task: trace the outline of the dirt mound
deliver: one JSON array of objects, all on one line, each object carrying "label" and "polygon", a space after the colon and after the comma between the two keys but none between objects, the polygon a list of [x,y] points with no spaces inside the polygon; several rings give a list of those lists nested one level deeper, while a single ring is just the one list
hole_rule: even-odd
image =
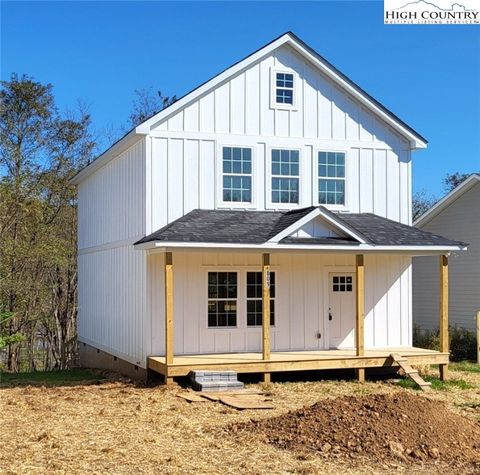
[{"label": "dirt mound", "polygon": [[435,401],[419,396],[401,392],[387,395],[372,395],[361,397],[348,396],[332,400],[324,400],[313,405],[272,418],[229,426],[229,432],[251,431],[261,436],[263,440],[280,448],[303,452],[315,452],[326,458],[346,458],[351,461],[367,459],[373,459],[383,464],[400,463],[446,464],[480,472],[480,425],[448,410],[442,402]]}]

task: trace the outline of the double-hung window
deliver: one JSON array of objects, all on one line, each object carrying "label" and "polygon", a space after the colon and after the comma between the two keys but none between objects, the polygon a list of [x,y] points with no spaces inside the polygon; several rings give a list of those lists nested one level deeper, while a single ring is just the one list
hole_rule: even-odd
[{"label": "double-hung window", "polygon": [[276,72],[275,75],[275,103],[278,105],[284,105],[293,106],[294,102],[294,73]]},{"label": "double-hung window", "polygon": [[[262,272],[247,272],[247,278],[246,282],[247,292],[247,326],[262,326],[262,294],[263,290],[262,281]],[[270,323],[272,327],[275,323],[275,273],[270,271]]]},{"label": "double-hung window", "polygon": [[319,204],[334,205],[345,205],[345,153],[341,152],[318,152],[318,196]]},{"label": "double-hung window", "polygon": [[273,149],[271,153],[271,195],[272,203],[297,204],[299,203],[299,150],[285,150]]},{"label": "double-hung window", "polygon": [[208,272],[208,327],[235,327],[237,324],[237,297],[238,293],[237,284],[237,272]]},{"label": "double-hung window", "polygon": [[223,186],[222,194],[223,198],[223,202],[252,203],[252,152],[250,148],[230,147],[223,147],[222,158]]}]

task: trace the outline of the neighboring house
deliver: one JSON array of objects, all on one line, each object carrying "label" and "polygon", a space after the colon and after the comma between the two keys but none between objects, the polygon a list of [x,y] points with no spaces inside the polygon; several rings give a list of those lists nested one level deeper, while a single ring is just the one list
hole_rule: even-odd
[{"label": "neighboring house", "polygon": [[[470,243],[467,252],[455,253],[450,259],[450,287],[449,310],[451,325],[472,331],[476,329],[476,312],[480,310],[480,175],[473,174],[453,190],[415,221],[414,225],[420,229]],[[414,259],[413,266],[413,313],[414,323],[422,329],[429,330],[438,329],[439,285],[435,277],[438,272],[438,262],[430,257],[419,257]]]},{"label": "neighboring house", "polygon": [[147,367],[164,375],[168,381],[193,369],[215,368],[264,373],[267,380],[272,371],[351,367],[363,378],[365,367],[385,366],[394,348],[417,362],[447,364],[449,354],[412,349],[411,258],[415,255],[441,255],[463,248],[460,243],[411,228],[411,152],[426,147],[426,140],[295,36],[288,32],[229,68],[132,130],[73,179],[78,189],[79,316],[77,325],[83,365],[110,367],[145,377]]}]

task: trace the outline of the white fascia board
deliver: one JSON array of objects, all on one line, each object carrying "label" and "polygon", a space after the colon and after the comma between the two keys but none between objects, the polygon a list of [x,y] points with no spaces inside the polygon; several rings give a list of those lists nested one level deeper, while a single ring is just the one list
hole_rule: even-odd
[{"label": "white fascia board", "polygon": [[372,100],[348,82],[326,64],[307,50],[294,38],[288,32],[286,34],[221,73],[194,90],[170,106],[139,125],[136,129],[137,133],[148,134],[154,125],[168,118],[168,117],[228,79],[284,44],[288,44],[305,57],[327,76],[354,97],[362,104],[382,119],[409,141],[412,149],[426,148],[427,144],[416,135],[404,127],[400,122],[377,106]]},{"label": "white fascia board", "polygon": [[273,42],[224,71],[180,99],[170,106],[139,125],[136,129],[138,133],[149,133],[152,126],[165,119],[187,105],[191,102],[209,91],[250,65],[261,59],[263,57],[287,42],[291,39],[289,35],[285,34]]},{"label": "white fascia board", "polygon": [[316,208],[300,219],[267,241],[270,243],[277,243],[284,238],[290,235],[299,229],[307,223],[316,218],[320,213],[320,209]]},{"label": "white fascia board", "polygon": [[346,226],[326,213],[320,208],[316,208],[309,213],[269,240],[268,243],[277,243],[286,237],[287,237],[299,229],[304,225],[319,216],[320,216],[327,222],[339,230],[356,240],[362,244],[366,244],[366,241],[362,237]]},{"label": "white fascia board", "polygon": [[94,172],[122,153],[135,143],[143,138],[146,134],[140,134],[136,132],[136,128],[132,130],[119,140],[103,153],[95,159],[88,165],[81,170],[70,180],[70,184],[77,185]]},{"label": "white fascia board", "polygon": [[346,225],[341,221],[336,219],[329,214],[325,213],[322,209],[319,208],[320,214],[326,221],[335,226],[342,231],[362,244],[366,244],[365,240],[362,236],[358,234],[350,227]]},{"label": "white fascia board", "polygon": [[418,149],[427,148],[427,143],[407,129],[400,123],[380,108],[367,97],[346,81],[337,73],[308,51],[300,44],[293,40],[291,42],[292,47],[298,51],[306,57],[322,71],[327,76],[346,90],[360,102],[390,125],[398,132],[409,140],[411,145],[412,149]]},{"label": "white fascia board", "polygon": [[466,250],[468,246],[377,246],[366,244],[348,246],[342,245],[319,245],[299,244],[297,245],[272,243],[268,242],[261,244],[213,243],[154,241],[135,245],[135,248],[139,250],[152,250],[156,249],[160,250],[175,249],[194,249],[199,250],[214,249],[252,250],[267,251],[280,251],[284,250],[293,251],[330,251],[339,252],[343,251],[360,253],[379,252],[408,252],[421,253],[425,252],[432,253],[442,253]]},{"label": "white fascia board", "polygon": [[422,228],[421,227],[426,224],[430,221],[451,204],[462,195],[476,184],[480,182],[480,175],[474,174],[471,176],[445,196],[422,215],[414,221],[413,226]]}]

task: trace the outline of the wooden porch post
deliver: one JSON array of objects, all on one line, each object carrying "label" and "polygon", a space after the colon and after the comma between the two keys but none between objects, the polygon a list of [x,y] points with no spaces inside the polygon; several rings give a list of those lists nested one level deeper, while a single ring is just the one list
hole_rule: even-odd
[{"label": "wooden porch post", "polygon": [[[448,352],[449,350],[448,317],[449,305],[448,299],[449,295],[448,268],[448,255],[440,255],[440,310],[439,314],[440,318],[439,324],[440,352]],[[439,364],[440,378],[443,382],[448,378],[448,364]]]},{"label": "wooden porch post", "polygon": [[[364,294],[365,290],[364,277],[364,255],[356,255],[356,329],[355,333],[356,343],[356,356],[364,356]],[[365,382],[365,368],[360,368],[356,370],[358,382]]]},{"label": "wooden porch post", "polygon": [[[174,329],[173,320],[174,316],[173,307],[173,263],[172,252],[166,252],[165,255],[165,330],[165,362],[167,366],[167,372],[168,370],[168,365],[173,363],[174,347],[174,340],[173,333]],[[165,376],[165,380],[166,384],[170,384],[173,382],[173,378]]]},{"label": "wooden porch post", "polygon": [[[270,339],[270,254],[266,253],[262,255],[262,360],[270,360],[270,352],[271,348]],[[270,373],[264,373],[263,378],[264,382],[270,382],[271,378]]]}]

